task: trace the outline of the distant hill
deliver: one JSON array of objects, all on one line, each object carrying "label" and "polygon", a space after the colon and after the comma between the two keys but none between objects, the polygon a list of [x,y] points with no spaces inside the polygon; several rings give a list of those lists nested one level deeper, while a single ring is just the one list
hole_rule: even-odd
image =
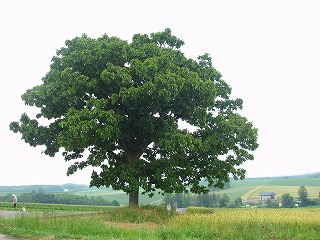
[{"label": "distant hill", "polygon": [[318,198],[320,189],[320,177],[317,177],[313,174],[309,174],[307,175],[295,176],[291,176],[267,178],[249,178],[242,180],[234,181],[236,180],[231,180],[230,184],[230,188],[225,190],[220,191],[219,194],[225,193],[229,196],[231,201],[232,201],[238,197],[253,199],[255,198],[259,198],[259,192],[276,192],[279,199],[283,194],[288,193],[297,199],[298,195],[298,188],[301,186],[305,186],[308,192],[310,198]]},{"label": "distant hill", "polygon": [[79,191],[88,190],[89,186],[88,185],[76,184],[66,183],[68,184],[58,185],[30,185],[10,186],[0,186],[0,193],[25,193],[35,191],[39,191],[39,189],[43,190],[43,191],[48,193],[51,192],[63,192],[67,190],[70,191]]},{"label": "distant hill", "polygon": [[[259,193],[271,191],[277,193],[278,199],[285,193],[289,193],[295,198],[298,196],[297,191],[300,186],[305,186],[309,194],[310,198],[318,198],[320,189],[320,173],[310,173],[296,176],[273,177],[255,178],[245,178],[247,179],[237,181],[233,180],[230,181],[230,188],[214,192],[221,195],[225,193],[229,196],[231,203],[238,197],[253,199],[259,197]],[[105,199],[109,200],[117,199],[122,204],[127,204],[128,199],[128,195],[121,191],[115,191],[110,188],[103,187],[101,188],[90,188],[86,185],[76,184],[72,184],[57,185],[39,185],[17,186],[0,186],[0,194],[9,193],[25,193],[42,190],[45,192],[57,193],[66,191],[66,189],[70,192],[77,195],[86,195],[89,197],[93,196],[96,197],[100,196]],[[154,203],[161,202],[164,196],[157,194],[151,199],[145,195],[140,195],[141,203]]]}]

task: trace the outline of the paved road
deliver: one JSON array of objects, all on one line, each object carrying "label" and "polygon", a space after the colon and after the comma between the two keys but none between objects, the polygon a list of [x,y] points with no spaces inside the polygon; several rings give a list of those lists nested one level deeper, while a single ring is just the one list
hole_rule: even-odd
[{"label": "paved road", "polygon": [[16,238],[10,237],[0,234],[0,240],[23,240],[20,238]]}]

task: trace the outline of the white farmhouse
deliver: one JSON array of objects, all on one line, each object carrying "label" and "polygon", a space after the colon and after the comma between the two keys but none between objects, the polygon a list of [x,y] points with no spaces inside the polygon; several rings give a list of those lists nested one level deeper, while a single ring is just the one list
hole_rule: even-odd
[{"label": "white farmhouse", "polygon": [[259,198],[261,201],[265,201],[269,199],[272,200],[276,200],[276,192],[262,192],[259,194]]}]

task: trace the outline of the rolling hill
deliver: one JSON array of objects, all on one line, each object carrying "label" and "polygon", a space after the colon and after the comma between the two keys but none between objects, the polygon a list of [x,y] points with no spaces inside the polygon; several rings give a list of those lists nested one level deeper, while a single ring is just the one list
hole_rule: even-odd
[{"label": "rolling hill", "polygon": [[230,198],[230,202],[239,197],[249,199],[259,198],[259,192],[276,192],[278,197],[286,193],[291,194],[294,198],[298,198],[298,188],[301,186],[305,186],[308,192],[310,198],[318,198],[320,189],[320,178],[310,177],[280,177],[276,178],[250,178],[238,181],[232,180],[229,189],[224,190],[217,192],[220,194],[226,193]]},{"label": "rolling hill", "polygon": [[[229,196],[231,203],[237,198],[240,197],[247,199],[254,199],[259,198],[259,192],[276,192],[279,199],[285,192],[291,194],[294,198],[298,198],[298,188],[301,186],[305,186],[308,192],[310,198],[318,198],[320,190],[320,176],[319,175],[296,176],[269,178],[249,178],[242,180],[234,181],[236,180],[231,180],[230,184],[230,188],[223,190],[216,191],[215,193],[221,195],[225,193]],[[42,190],[46,192],[62,192],[68,189],[68,192],[77,195],[86,195],[89,197],[93,196],[94,197],[100,196],[105,199],[111,201],[115,199],[121,204],[128,204],[128,195],[121,191],[116,191],[109,188],[90,188],[86,185],[68,184],[62,185],[44,185],[22,186],[0,186],[0,194],[13,193],[20,193],[27,192]],[[154,198],[150,198],[146,195],[140,195],[140,203],[145,204],[161,203],[163,196],[160,194],[155,194]]]}]

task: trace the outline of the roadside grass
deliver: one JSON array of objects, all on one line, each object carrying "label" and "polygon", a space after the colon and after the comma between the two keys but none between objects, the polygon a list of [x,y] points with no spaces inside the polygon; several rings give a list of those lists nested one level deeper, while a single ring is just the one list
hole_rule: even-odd
[{"label": "roadside grass", "polygon": [[17,237],[25,237],[39,239],[145,239],[250,239],[319,239],[320,233],[320,208],[276,209],[215,209],[190,207],[185,214],[168,213],[164,206],[144,206],[139,209],[134,209],[126,207],[118,207],[102,212],[73,216],[49,216],[45,217],[33,216],[28,217],[24,216],[8,219],[0,218],[0,232],[6,234]]},{"label": "roadside grass", "polygon": [[119,207],[109,208],[109,211],[98,212],[91,214],[86,214],[74,216],[57,216],[48,214],[47,216],[22,216],[14,218],[6,218],[0,217],[0,231],[1,233],[16,237],[48,239],[158,239],[154,234],[157,229],[167,222],[174,213],[168,213],[164,206],[144,206],[139,209],[124,207]]}]

